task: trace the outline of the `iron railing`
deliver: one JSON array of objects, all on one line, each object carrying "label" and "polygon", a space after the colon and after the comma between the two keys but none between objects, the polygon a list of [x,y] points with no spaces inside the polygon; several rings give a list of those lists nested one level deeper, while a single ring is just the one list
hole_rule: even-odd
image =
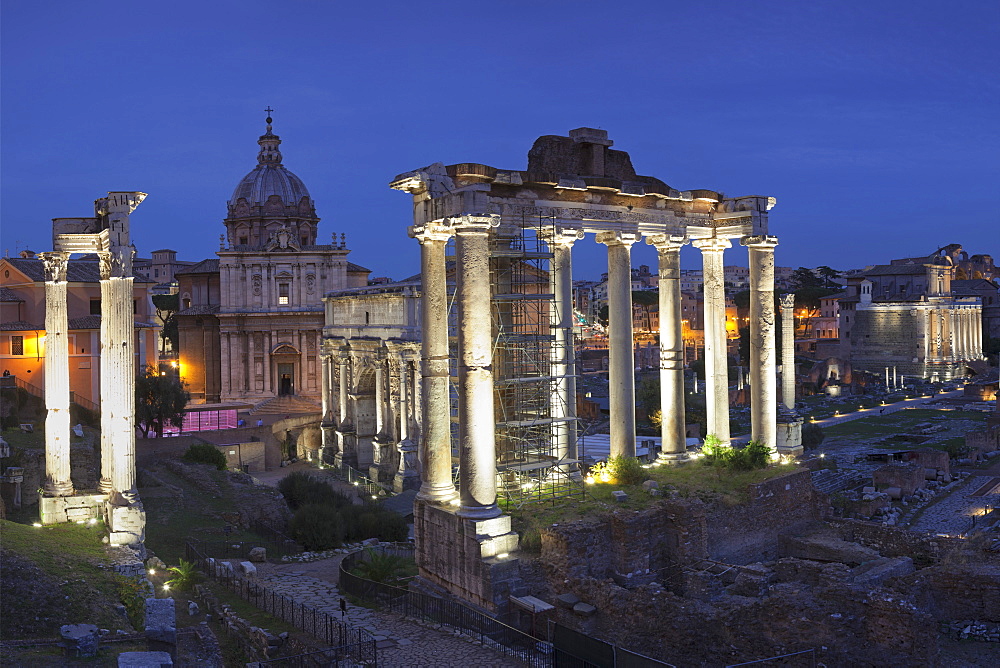
[{"label": "iron railing", "polygon": [[[330,645],[326,651],[330,658],[320,665],[352,665],[377,666],[377,649],[375,637],[365,630],[349,626],[332,615],[278,593],[261,583],[209,562],[208,551],[220,544],[210,545],[194,541],[186,541],[186,558],[211,577],[244,600],[273,616],[284,621]],[[228,549],[222,550],[212,559],[243,558],[249,549],[244,550],[248,543],[231,543]],[[287,665],[317,665],[307,663],[297,664],[292,663]]]},{"label": "iron railing", "polygon": [[[12,375],[0,377],[0,389],[11,389],[18,388],[37,398],[44,398],[44,391],[40,388],[17,377]],[[93,402],[78,395],[74,392],[70,392],[70,401],[87,410],[99,414],[100,412],[100,406]]]},{"label": "iron railing", "polygon": [[[368,550],[347,555],[341,564],[339,586],[341,592],[354,596],[381,609],[415,619],[449,626],[474,639],[484,646],[538,668],[547,668],[553,665],[552,647],[548,642],[535,638],[484,613],[457,602],[362,578],[349,571],[361,560],[367,558]],[[412,547],[397,544],[388,549],[398,556],[412,555]]]}]

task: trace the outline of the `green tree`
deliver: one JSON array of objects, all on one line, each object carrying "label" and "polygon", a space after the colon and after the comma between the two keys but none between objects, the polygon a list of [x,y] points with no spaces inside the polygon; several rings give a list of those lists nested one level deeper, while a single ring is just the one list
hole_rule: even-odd
[{"label": "green tree", "polygon": [[824,287],[834,287],[837,285],[835,279],[839,278],[842,273],[827,266],[824,265],[817,267],[816,272],[824,280]]},{"label": "green tree", "polygon": [[179,344],[179,333],[176,316],[180,303],[178,294],[168,294],[166,295],[152,295],[152,302],[156,310],[156,315],[161,324],[161,354],[166,348],[165,344],[169,341],[172,350],[178,350]]},{"label": "green tree", "polygon": [[644,377],[636,389],[636,401],[638,405],[647,417],[651,417],[654,413],[659,411],[661,407],[659,375]]},{"label": "green tree", "polygon": [[186,391],[182,382],[172,375],[162,375],[150,366],[146,366],[136,378],[136,398],[135,403],[136,421],[144,437],[148,437],[151,428],[158,437],[162,437],[163,431],[168,424],[178,428],[182,426],[185,407],[191,395]]},{"label": "green tree", "polygon": [[813,287],[823,287],[824,281],[811,270],[805,267],[800,267],[792,272],[791,279],[797,289]]},{"label": "green tree", "polygon": [[632,301],[634,305],[639,305],[646,317],[646,322],[649,322],[649,316],[651,307],[656,306],[658,307],[659,299],[658,291],[648,290],[640,290],[638,291],[632,291]]},{"label": "green tree", "polygon": [[363,560],[356,564],[353,571],[355,575],[371,581],[385,584],[394,585],[404,579],[410,569],[408,560],[392,554],[368,549]]}]

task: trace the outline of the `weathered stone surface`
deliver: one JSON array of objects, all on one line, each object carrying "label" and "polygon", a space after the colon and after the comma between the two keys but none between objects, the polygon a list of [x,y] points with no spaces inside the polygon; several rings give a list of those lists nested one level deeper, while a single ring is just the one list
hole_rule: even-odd
[{"label": "weathered stone surface", "polygon": [[146,600],[145,617],[145,636],[148,641],[164,643],[170,645],[176,645],[177,637],[175,604],[173,599],[167,598],[163,599],[150,598]]},{"label": "weathered stone surface", "polygon": [[150,652],[124,652],[118,655],[118,668],[171,668],[174,664],[169,653],[158,651]]},{"label": "weathered stone surface", "polygon": [[847,542],[834,537],[820,536],[800,537],[784,536],[778,541],[783,556],[826,562],[837,562],[855,566],[868,561],[879,558],[879,554],[874,550],[855,543]]},{"label": "weathered stone surface", "polygon": [[557,596],[556,599],[556,605],[562,608],[568,609],[572,609],[573,606],[580,602],[580,599],[575,594],[569,593],[565,593]]},{"label": "weathered stone surface", "polygon": [[596,607],[587,603],[581,602],[575,604],[572,609],[575,614],[586,617],[594,615],[597,611]]},{"label": "weathered stone surface", "polygon": [[642,483],[642,487],[644,491],[649,492],[655,489],[659,489],[659,483],[654,480],[648,480]]},{"label": "weathered stone surface", "polygon": [[624,502],[629,498],[626,492],[619,490],[615,490],[617,491],[612,491],[612,495],[617,502]]},{"label": "weathered stone surface", "polygon": [[908,557],[898,557],[894,558],[881,558],[866,562],[856,568],[854,572],[854,579],[855,583],[868,586],[873,586],[881,584],[890,578],[906,576],[914,572],[915,568],[912,559]]},{"label": "weathered stone surface", "polygon": [[256,577],[257,573],[256,566],[252,563],[248,561],[242,561],[239,565],[242,573],[249,577]]},{"label": "weathered stone surface", "polygon": [[260,563],[267,561],[267,557],[266,548],[262,547],[255,547],[249,552],[248,559],[252,562]]},{"label": "weathered stone surface", "polygon": [[73,624],[60,627],[61,644],[66,655],[72,657],[94,657],[99,649],[99,631],[96,625],[89,624]]},{"label": "weathered stone surface", "polygon": [[149,569],[163,571],[161,570],[166,570],[167,566],[162,560],[155,556],[153,556],[146,560],[146,567]]}]

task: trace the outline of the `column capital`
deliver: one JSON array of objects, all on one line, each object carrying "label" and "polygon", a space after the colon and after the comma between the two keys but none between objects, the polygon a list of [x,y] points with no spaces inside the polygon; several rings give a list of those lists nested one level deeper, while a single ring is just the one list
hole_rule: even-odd
[{"label": "column capital", "polygon": [[766,248],[772,248],[778,245],[778,241],[776,236],[767,235],[743,236],[740,241],[741,245],[749,247]]},{"label": "column capital", "polygon": [[583,230],[571,228],[556,227],[554,228],[546,228],[538,231],[537,235],[539,239],[550,245],[565,247],[572,247],[575,242],[584,238],[585,234]]},{"label": "column capital", "polygon": [[780,305],[783,312],[787,310],[791,312],[794,308],[795,297],[794,293],[788,293],[780,296]]},{"label": "column capital", "polygon": [[130,246],[118,247],[114,250],[102,251],[98,251],[100,278],[106,280],[113,277],[124,278],[132,277],[132,258],[135,252],[134,248]]},{"label": "column capital", "polygon": [[684,235],[655,234],[657,235],[650,235],[646,237],[646,244],[653,246],[659,251],[679,251],[681,247],[687,244],[690,240]]},{"label": "column capital", "polygon": [[458,216],[452,216],[445,219],[450,226],[455,230],[456,234],[484,234],[488,233],[490,229],[499,227],[502,218],[496,214],[463,214]]},{"label": "column capital", "polygon": [[42,261],[45,280],[49,282],[65,282],[67,275],[69,253],[59,252],[46,252],[37,254],[37,257]]},{"label": "column capital", "polygon": [[641,235],[637,233],[624,232],[620,231],[605,231],[597,234],[595,238],[596,242],[611,246],[630,246],[639,241]]},{"label": "column capital", "polygon": [[429,242],[440,241],[446,242],[450,239],[454,232],[452,228],[444,224],[437,222],[431,222],[420,225],[413,225],[408,228],[408,235],[412,238],[417,239],[421,244]]},{"label": "column capital", "polygon": [[729,239],[717,237],[695,239],[691,241],[692,246],[699,249],[704,253],[709,252],[721,252],[732,247],[732,245]]}]

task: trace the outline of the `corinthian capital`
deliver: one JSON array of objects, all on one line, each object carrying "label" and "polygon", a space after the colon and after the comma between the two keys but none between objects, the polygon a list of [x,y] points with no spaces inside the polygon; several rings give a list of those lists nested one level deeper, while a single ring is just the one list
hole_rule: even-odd
[{"label": "corinthian capital", "polygon": [[45,280],[49,282],[66,282],[69,253],[57,252],[38,253],[37,257],[42,261]]},{"label": "corinthian capital", "polygon": [[795,297],[794,293],[788,293],[780,296],[780,305],[782,312],[792,312],[794,309]]},{"label": "corinthian capital", "polygon": [[114,250],[98,252],[100,275],[101,279],[105,280],[115,277],[127,278],[132,276],[132,259],[135,252],[131,246],[118,247]]}]

